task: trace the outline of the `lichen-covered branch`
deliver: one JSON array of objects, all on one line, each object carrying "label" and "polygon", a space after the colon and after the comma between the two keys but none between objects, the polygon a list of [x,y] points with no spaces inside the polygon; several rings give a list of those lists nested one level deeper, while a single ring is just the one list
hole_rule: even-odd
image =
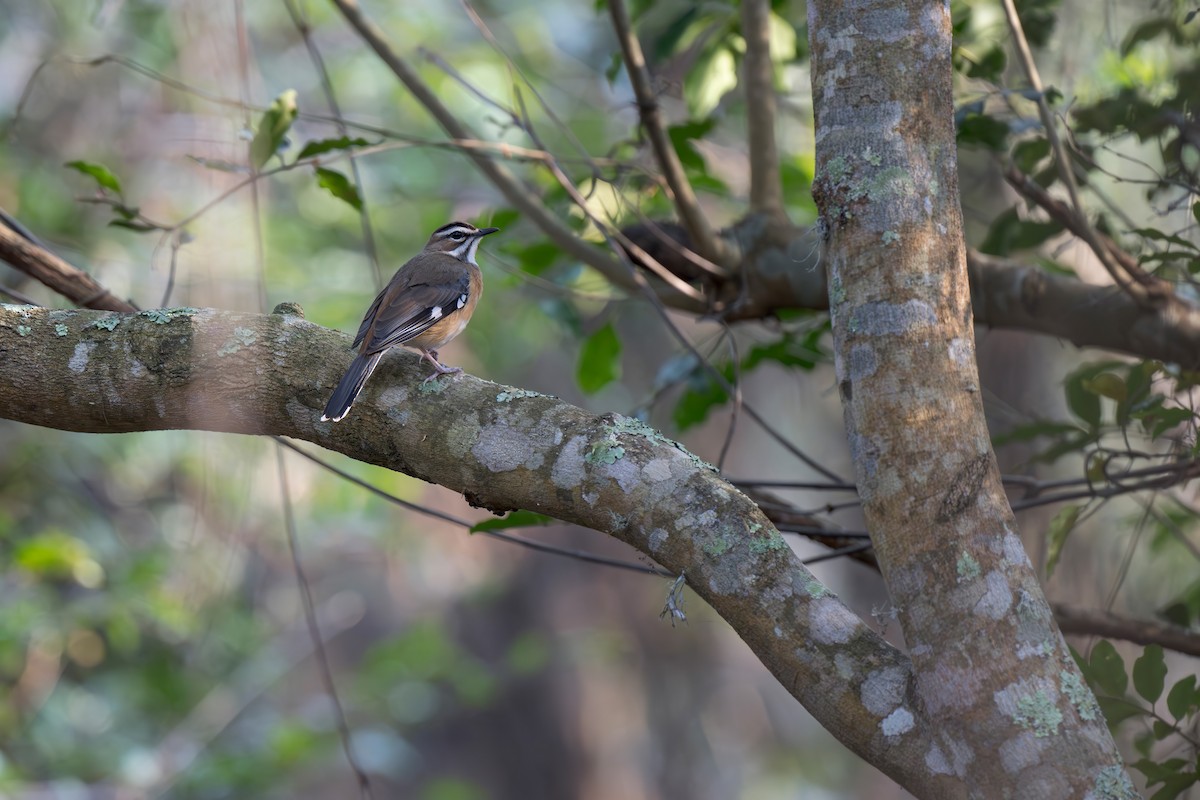
[{"label": "lichen-covered branch", "polygon": [[605,532],[627,543],[687,581],[736,630],[771,671],[809,711],[850,748],[890,772],[910,773],[929,748],[929,732],[912,703],[909,663],[805,570],[756,504],[679,445],[637,421],[614,414],[596,416],[552,397],[463,375],[425,384],[417,356],[396,351],[386,356],[346,422],[318,422],[327,395],[350,359],[349,338],[304,321],[290,306],[265,315],[191,309],[152,310],[135,314],[54,310],[0,305],[0,417],[65,430],[99,433],[183,429],[294,437],[463,492],[470,503],[499,512],[521,507]]}]

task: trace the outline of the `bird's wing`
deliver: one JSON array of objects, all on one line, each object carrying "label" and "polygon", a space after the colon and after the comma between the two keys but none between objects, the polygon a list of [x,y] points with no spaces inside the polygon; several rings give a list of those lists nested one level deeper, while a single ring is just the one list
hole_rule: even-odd
[{"label": "bird's wing", "polygon": [[385,291],[377,301],[378,305],[373,325],[369,324],[370,311],[359,334],[361,339],[370,339],[365,352],[379,352],[393,346],[404,344],[423,333],[446,317],[461,310],[467,303],[470,291],[470,269],[457,259],[450,259],[453,263],[434,269],[424,270],[424,275],[413,276],[394,291]]}]

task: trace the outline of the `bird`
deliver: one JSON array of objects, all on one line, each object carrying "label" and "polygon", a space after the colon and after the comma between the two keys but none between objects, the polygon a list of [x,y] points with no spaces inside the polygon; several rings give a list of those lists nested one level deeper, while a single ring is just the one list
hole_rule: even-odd
[{"label": "bird", "polygon": [[425,383],[444,374],[462,372],[461,368],[444,366],[438,359],[438,349],[459,335],[467,324],[482,294],[482,276],[474,257],[483,237],[499,231],[497,227],[479,228],[466,222],[454,221],[440,227],[431,234],[422,252],[402,265],[367,310],[352,346],[358,353],[330,397],[320,420],[336,422],[345,418],[355,400],[385,352],[392,347],[402,345],[418,350],[433,366],[435,371],[425,378]]}]

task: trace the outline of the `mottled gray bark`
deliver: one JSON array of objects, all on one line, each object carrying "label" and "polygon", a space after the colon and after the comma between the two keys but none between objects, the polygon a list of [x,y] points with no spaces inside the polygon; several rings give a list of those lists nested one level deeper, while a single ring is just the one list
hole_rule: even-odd
[{"label": "mottled gray bark", "polygon": [[1022,545],[999,477],[980,398],[958,187],[951,79],[951,24],[948,4],[926,0],[809,0],[817,171],[814,193],[823,223],[837,374],[865,520],[910,649],[918,701],[935,734],[922,762],[929,775],[948,778],[937,796],[1055,798],[1132,796],[1133,790],[1111,736],[1068,651]]},{"label": "mottled gray bark", "polygon": [[135,314],[0,306],[0,417],[59,429],[97,433],[184,429],[285,436],[301,439],[462,492],[471,503],[498,511],[524,507],[620,538],[688,582],[739,634],[791,693],[847,746],[922,795],[937,795],[942,779],[922,767],[933,739],[913,702],[909,659],[884,641],[806,571],[757,505],[679,445],[637,421],[616,415],[596,416],[551,397],[462,375],[422,384],[426,370],[415,355],[396,351],[385,357],[349,416],[343,423],[318,422],[327,395],[350,359],[349,337],[316,326],[289,312],[264,315],[193,309],[152,310]]}]

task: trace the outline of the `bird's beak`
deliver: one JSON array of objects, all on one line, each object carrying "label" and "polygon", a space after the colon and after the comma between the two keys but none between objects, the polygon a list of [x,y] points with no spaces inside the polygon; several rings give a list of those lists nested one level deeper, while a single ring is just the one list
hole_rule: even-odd
[{"label": "bird's beak", "polygon": [[477,230],[477,236],[483,236],[491,234],[499,231],[500,229],[497,227],[490,227]]}]

